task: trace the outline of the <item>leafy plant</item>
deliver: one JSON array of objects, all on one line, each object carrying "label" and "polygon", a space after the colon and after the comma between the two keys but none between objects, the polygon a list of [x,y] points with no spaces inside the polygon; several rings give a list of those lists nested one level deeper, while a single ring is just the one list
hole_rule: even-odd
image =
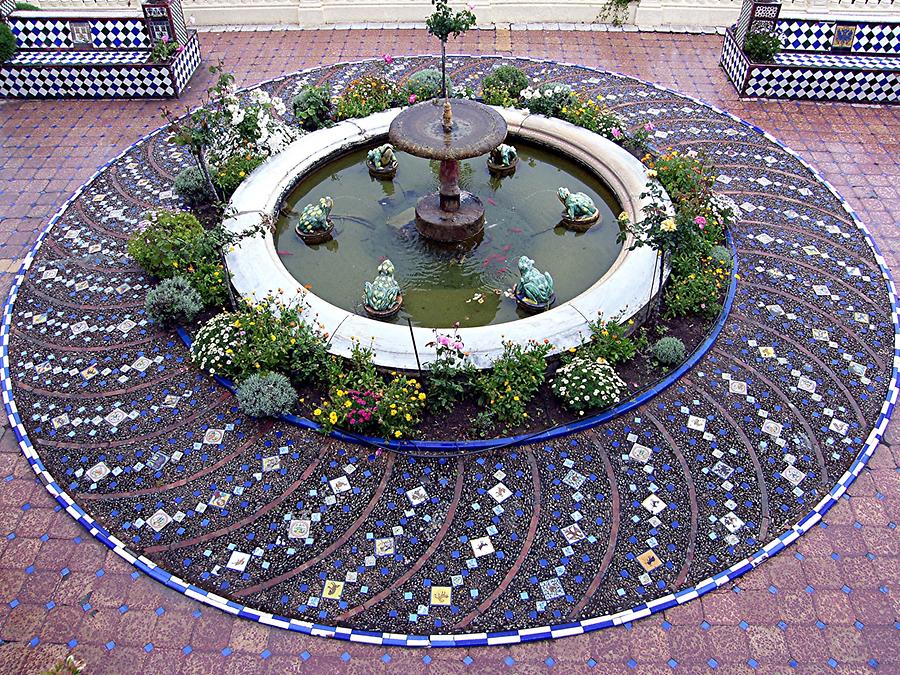
[{"label": "leafy plant", "polygon": [[665,293],[665,315],[669,317],[692,315],[699,315],[711,317],[718,315],[722,308],[720,299],[726,287],[731,265],[726,266],[708,256],[698,258],[698,267],[693,271],[676,275],[673,271]]},{"label": "leafy plant", "polygon": [[337,120],[343,120],[351,118],[364,117],[390,108],[394,103],[397,96],[396,86],[386,78],[374,76],[365,76],[349,83],[343,94],[336,99],[335,108],[335,116]]},{"label": "leafy plant", "polygon": [[524,71],[512,65],[502,65],[493,69],[482,79],[482,96],[486,104],[507,107],[514,107],[518,102],[522,91],[528,87],[530,81]]},{"label": "leafy plant", "polygon": [[279,373],[255,373],[242,382],[236,393],[240,409],[252,417],[275,417],[289,413],[293,410],[298,398],[298,394],[287,377]]},{"label": "leafy plant", "polygon": [[437,358],[428,365],[428,406],[434,411],[446,411],[451,409],[454,403],[462,399],[472,389],[472,383],[477,371],[473,365],[467,360],[464,346],[457,333],[447,335],[436,333],[436,341],[427,345],[436,347]]},{"label": "leafy plant", "polygon": [[213,176],[213,181],[225,200],[229,199],[238,187],[262,162],[264,158],[257,155],[240,153],[228,157],[217,166]]},{"label": "leafy plant", "polygon": [[604,408],[617,403],[627,391],[627,385],[605,359],[577,356],[568,363],[559,368],[551,384],[551,389],[565,406],[583,415],[585,410]]},{"label": "leafy plant", "polygon": [[416,379],[394,373],[386,380],[379,375],[372,364],[372,350],[355,343],[350,358],[333,378],[328,397],[313,412],[313,419],[320,423],[322,431],[326,433],[338,426],[359,433],[376,433],[387,439],[397,439],[411,435],[420,420],[427,398]]},{"label": "leafy plant", "polygon": [[18,48],[16,39],[8,25],[4,22],[0,22],[0,63],[6,62],[15,54]]},{"label": "leafy plant", "polygon": [[39,6],[26,2],[17,2],[15,5],[15,9],[18,11],[40,11],[41,8]]},{"label": "leafy plant", "polygon": [[163,63],[168,61],[175,56],[183,51],[184,47],[179,45],[177,41],[171,40],[168,36],[164,36],[155,42],[150,54],[150,61],[154,63]]},{"label": "leafy plant", "polygon": [[188,206],[196,207],[209,203],[213,197],[206,178],[198,166],[191,166],[182,170],[176,177],[174,184],[174,189],[177,194],[184,199]]},{"label": "leafy plant", "polygon": [[768,32],[758,31],[760,32],[753,32],[747,35],[744,42],[744,50],[749,60],[753,63],[770,63],[774,61],[774,57],[782,50],[782,42],[780,37],[776,34]]},{"label": "leafy plant", "polygon": [[686,356],[686,349],[682,340],[675,337],[668,336],[660,339],[652,346],[651,351],[653,359],[659,364],[663,366],[669,367],[677,365],[683,362]]},{"label": "leafy plant", "polygon": [[474,382],[479,394],[479,403],[491,412],[499,423],[511,427],[521,424],[528,418],[526,407],[537,392],[545,378],[546,365],[544,359],[552,347],[546,342],[542,343],[531,341],[524,346],[508,342],[503,343],[504,350],[502,355],[495,360],[490,371],[483,372]]},{"label": "leafy plant", "polygon": [[145,310],[148,317],[155,322],[165,325],[177,323],[191,323],[203,307],[203,301],[198,291],[194,289],[188,280],[181,276],[175,276],[164,280],[147,294],[145,301]]},{"label": "leafy plant", "polygon": [[302,128],[308,131],[313,131],[326,126],[329,122],[333,109],[330,86],[326,85],[319,86],[307,85],[302,88],[292,101],[292,107],[295,117]]},{"label": "leafy plant", "polygon": [[627,334],[629,328],[634,322],[621,323],[617,321],[605,321],[601,318],[590,323],[591,337],[590,341],[582,345],[582,350],[586,351],[593,358],[601,358],[611,364],[623,363],[633,358],[638,350],[634,341]]},{"label": "leafy plant", "polygon": [[235,312],[224,312],[210,319],[196,334],[191,349],[191,358],[201,368],[212,374],[222,375],[240,383],[253,373],[280,372],[299,382],[323,377],[327,371],[326,360],[325,337],[302,320],[303,309],[295,302],[284,303],[275,298],[270,297],[254,305],[245,303]]},{"label": "leafy plant", "polygon": [[521,92],[521,97],[531,113],[543,115],[549,117],[561,117],[563,109],[568,109],[576,105],[577,99],[568,85],[562,84],[547,84],[532,88],[527,88]]},{"label": "leafy plant", "polygon": [[[403,87],[403,98],[410,104],[435,98],[441,96],[442,92],[441,85],[441,72],[435,68],[426,68],[411,75]],[[448,96],[453,96],[453,86],[452,82],[448,77],[447,84],[447,88]]]},{"label": "leafy plant", "polygon": [[709,255],[712,260],[717,263],[726,266],[730,269],[733,261],[732,260],[731,252],[724,246],[720,245],[711,247]]}]

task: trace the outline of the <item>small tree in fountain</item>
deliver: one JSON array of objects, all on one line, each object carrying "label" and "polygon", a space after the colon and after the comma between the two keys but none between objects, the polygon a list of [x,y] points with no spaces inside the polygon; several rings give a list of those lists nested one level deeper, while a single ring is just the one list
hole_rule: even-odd
[{"label": "small tree in fountain", "polygon": [[438,38],[441,42],[441,49],[442,97],[447,99],[446,74],[446,43],[450,36],[457,37],[467,31],[474,26],[476,18],[473,12],[467,9],[454,12],[450,9],[448,0],[432,0],[435,10],[426,20],[427,29],[430,34]]}]

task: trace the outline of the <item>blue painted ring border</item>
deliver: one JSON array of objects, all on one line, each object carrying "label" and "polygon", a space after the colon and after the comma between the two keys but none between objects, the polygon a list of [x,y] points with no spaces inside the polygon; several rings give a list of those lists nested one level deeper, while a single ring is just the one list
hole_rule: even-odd
[{"label": "blue painted ring border", "polygon": [[[136,142],[105,164],[67,200],[39,235],[35,245],[25,258],[14,280],[0,325],[0,389],[5,409],[22,451],[40,481],[61,506],[92,535],[139,570],[176,591],[210,606],[268,625],[304,634],[370,644],[421,647],[483,646],[520,643],[586,633],[636,620],[690,601],[733,581],[791,544],[817,524],[844,494],[866,465],[882,438],[898,398],[898,373],[900,369],[900,314],[892,275],[875,241],[855,212],[828,181],[793,151],[760,128],[703,101],[636,78],[627,78],[706,107],[755,131],[796,159],[820,181],[838,199],[853,222],[865,236],[885,279],[891,304],[895,335],[895,347],[891,378],[887,395],[876,423],[850,467],[830,491],[812,510],[789,529],[743,560],[689,588],[614,614],[561,624],[489,633],[475,633],[452,635],[416,635],[385,633],[330,626],[287,618],[253,609],[192,585],[167,572],[145,557],[137,555],[84,511],[56,482],[43,465],[25,430],[14,401],[9,366],[9,342],[13,306],[23,279],[47,235],[68,207],[99,174],[135,147],[161,132],[160,128]],[[518,58],[540,63],[546,63],[623,77],[615,73],[570,63]],[[511,60],[508,56],[485,56],[471,58],[495,58]],[[283,79],[295,73],[260,83],[258,86]],[[311,72],[320,68],[311,68],[298,73]]]}]

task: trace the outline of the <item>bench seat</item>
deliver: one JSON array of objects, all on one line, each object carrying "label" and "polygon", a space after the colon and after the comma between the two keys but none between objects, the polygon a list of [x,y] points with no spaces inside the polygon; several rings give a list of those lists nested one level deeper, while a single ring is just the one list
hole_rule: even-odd
[{"label": "bench seat", "polygon": [[150,51],[146,50],[116,50],[102,51],[98,50],[76,51],[41,51],[23,50],[16,53],[6,64],[13,65],[101,65],[139,64],[149,62]]},{"label": "bench seat", "polygon": [[853,54],[836,54],[800,52],[781,52],[775,56],[775,63],[780,65],[818,67],[825,68],[838,68],[848,70],[875,70],[895,72],[900,72],[900,56],[880,56]]}]

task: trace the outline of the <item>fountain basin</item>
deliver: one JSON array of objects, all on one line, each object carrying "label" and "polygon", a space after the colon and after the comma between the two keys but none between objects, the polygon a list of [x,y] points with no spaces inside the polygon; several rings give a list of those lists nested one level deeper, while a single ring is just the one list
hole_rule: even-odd
[{"label": "fountain basin", "polygon": [[[308,316],[330,334],[330,352],[348,357],[354,338],[374,347],[376,365],[396,369],[413,370],[435,358],[433,329],[385,323],[337,307],[304,288],[282,265],[271,232],[242,240],[226,257],[234,286],[243,297],[258,300],[272,294],[301,298],[308,306]],[[657,257],[649,248],[629,250],[630,242],[626,241],[613,265],[588,290],[545,312],[507,323],[460,329],[459,334],[476,367],[486,368],[503,352],[503,340],[524,343],[530,340],[550,340],[556,353],[578,345],[589,333],[588,324],[599,315],[627,319],[636,314],[658,290]],[[235,214],[226,221],[226,228],[242,231],[265,219],[273,222],[284,199],[302,177],[333,158],[382,138],[399,110],[390,110],[359,120],[349,121],[306,135],[256,169],[232,196],[231,206]],[[648,180],[644,166],[626,151],[602,137],[564,121],[537,116],[521,110],[497,109],[503,116],[512,135],[546,147],[578,161],[599,176],[610,187],[629,216],[639,220],[648,201],[640,198]]]}]

